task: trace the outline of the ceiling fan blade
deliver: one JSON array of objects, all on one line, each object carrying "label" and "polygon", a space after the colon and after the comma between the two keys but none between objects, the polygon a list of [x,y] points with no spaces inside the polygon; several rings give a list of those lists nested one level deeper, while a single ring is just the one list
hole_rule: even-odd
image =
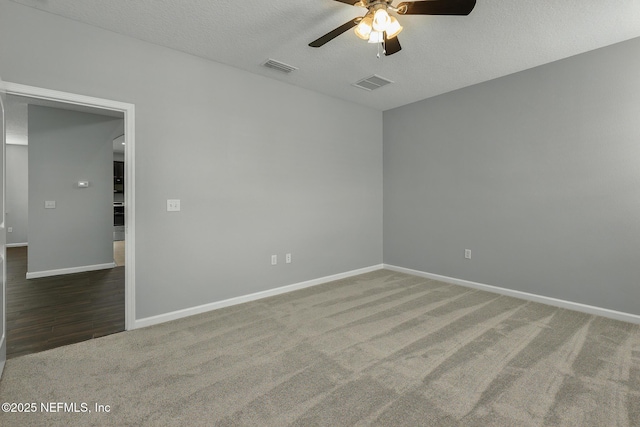
[{"label": "ceiling fan blade", "polygon": [[361,1],[362,0],[334,0],[336,1],[344,3],[351,5],[355,5],[357,3]]},{"label": "ceiling fan blade", "polygon": [[401,50],[401,46],[400,44],[397,36],[389,39],[386,35],[385,31],[384,38],[385,52],[385,56],[389,56],[394,54]]},{"label": "ceiling fan blade", "polygon": [[309,44],[309,46],[314,47],[319,47],[325,44],[348,30],[354,27],[359,23],[362,18],[358,17],[348,22],[328,33],[314,41]]},{"label": "ceiling fan blade", "polygon": [[403,2],[397,5],[398,14],[409,15],[468,15],[474,8],[477,0],[425,0],[427,1]]}]

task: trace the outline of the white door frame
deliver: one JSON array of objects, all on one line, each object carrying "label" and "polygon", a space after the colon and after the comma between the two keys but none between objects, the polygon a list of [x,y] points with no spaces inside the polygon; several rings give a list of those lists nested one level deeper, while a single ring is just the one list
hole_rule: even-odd
[{"label": "white door frame", "polygon": [[85,106],[121,112],[124,114],[124,123],[126,143],[125,148],[125,270],[125,330],[135,329],[135,166],[135,106],[132,104],[47,89],[8,82],[0,82],[7,95],[15,95]]},{"label": "white door frame", "polygon": [[[6,130],[4,100],[6,99],[4,91],[2,86],[0,86],[0,152],[2,155],[2,164],[0,164],[0,189],[1,197],[0,204],[2,207],[0,214],[0,301],[2,316],[0,320],[2,330],[0,332],[0,379],[6,362],[6,280],[6,265],[5,260],[6,238],[5,223],[6,201],[6,190],[5,186],[6,176],[6,149],[5,138]],[[2,79],[0,79],[0,85],[2,85]]]}]

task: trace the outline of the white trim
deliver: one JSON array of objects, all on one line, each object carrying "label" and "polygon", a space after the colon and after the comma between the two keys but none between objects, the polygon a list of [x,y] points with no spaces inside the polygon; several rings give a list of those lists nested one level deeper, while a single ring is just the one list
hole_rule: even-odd
[{"label": "white trim", "polygon": [[39,278],[62,275],[84,272],[100,270],[106,269],[110,269],[116,267],[115,262],[101,264],[91,265],[75,267],[58,269],[41,271],[33,272],[26,272],[26,279],[32,279]]},{"label": "white trim", "polygon": [[1,83],[4,89],[8,95],[15,95],[73,104],[116,111],[126,112],[130,108],[134,105],[116,101],[70,93],[53,90],[9,82],[6,81]]},{"label": "white trim", "polygon": [[2,328],[0,342],[0,379],[6,363],[6,357],[7,315],[6,294],[7,270],[5,262],[6,246],[6,231],[5,227],[6,215],[6,132],[5,111],[4,102],[6,98],[5,93],[2,87],[3,82],[0,77],[0,151],[2,154],[0,164],[0,193],[2,193],[0,200],[0,204],[3,208],[0,212],[0,231],[1,235],[0,254],[0,300],[2,316],[0,323]]},{"label": "white trim", "polygon": [[55,101],[121,112],[124,114],[126,144],[125,149],[125,195],[126,199],[125,208],[126,233],[125,254],[126,258],[125,283],[125,330],[132,330],[135,319],[135,176],[134,172],[135,158],[135,105],[128,103],[64,92],[14,83],[0,81],[0,91],[5,90],[7,94]]},{"label": "white trim", "polygon": [[565,300],[499,287],[435,274],[392,265],[384,264],[384,268],[395,271],[435,280],[471,288],[477,289],[508,296],[558,307],[627,322],[631,323],[640,324],[640,315],[622,312]]},{"label": "white trim", "polygon": [[9,247],[27,247],[28,245],[28,243],[8,243],[4,246]]},{"label": "white trim", "polygon": [[202,305],[136,320],[134,328],[138,328],[150,326],[202,313],[211,311],[230,306],[252,301],[277,295],[342,279],[374,271],[382,269],[384,265],[380,264],[372,266],[320,278],[259,292]]},{"label": "white trim", "polygon": [[135,254],[136,254],[135,247],[135,107],[132,104],[125,112],[125,194],[125,330],[133,329],[135,321]]}]

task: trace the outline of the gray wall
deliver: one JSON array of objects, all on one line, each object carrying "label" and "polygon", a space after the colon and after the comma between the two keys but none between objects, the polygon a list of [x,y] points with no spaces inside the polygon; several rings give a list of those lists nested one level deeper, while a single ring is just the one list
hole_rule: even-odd
[{"label": "gray wall", "polygon": [[[639,257],[640,227],[640,60],[640,39],[636,39],[385,112],[384,120],[384,263],[640,315]],[[472,249],[472,260],[464,260],[464,248]]]},{"label": "gray wall", "polygon": [[28,242],[28,146],[24,145],[6,145],[6,152],[6,227],[12,227],[13,232],[7,234],[7,244],[20,244]]},{"label": "gray wall", "polygon": [[[28,129],[29,147],[28,165],[29,187],[29,235],[28,272],[33,273],[51,270],[113,263],[113,148],[111,135],[116,127],[121,126],[122,119],[60,109],[30,105]],[[45,209],[45,201],[56,201],[56,209]],[[89,182],[89,188],[79,188],[77,184],[80,180]]]},{"label": "gray wall", "polygon": [[[8,81],[132,103],[136,105],[136,318],[142,318],[382,263],[382,113],[250,73],[44,13],[4,0],[0,0],[0,39],[12,41],[0,44],[0,74]],[[182,212],[166,213],[166,199],[179,198],[182,202]],[[293,264],[281,263],[286,252],[293,253]],[[278,266],[270,266],[270,254],[279,254]]]}]

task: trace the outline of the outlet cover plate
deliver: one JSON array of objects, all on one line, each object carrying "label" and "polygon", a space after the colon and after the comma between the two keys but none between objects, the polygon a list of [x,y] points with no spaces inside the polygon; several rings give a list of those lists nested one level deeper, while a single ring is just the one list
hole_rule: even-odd
[{"label": "outlet cover plate", "polygon": [[167,211],[170,212],[176,212],[181,210],[180,199],[168,199],[167,202]]}]

